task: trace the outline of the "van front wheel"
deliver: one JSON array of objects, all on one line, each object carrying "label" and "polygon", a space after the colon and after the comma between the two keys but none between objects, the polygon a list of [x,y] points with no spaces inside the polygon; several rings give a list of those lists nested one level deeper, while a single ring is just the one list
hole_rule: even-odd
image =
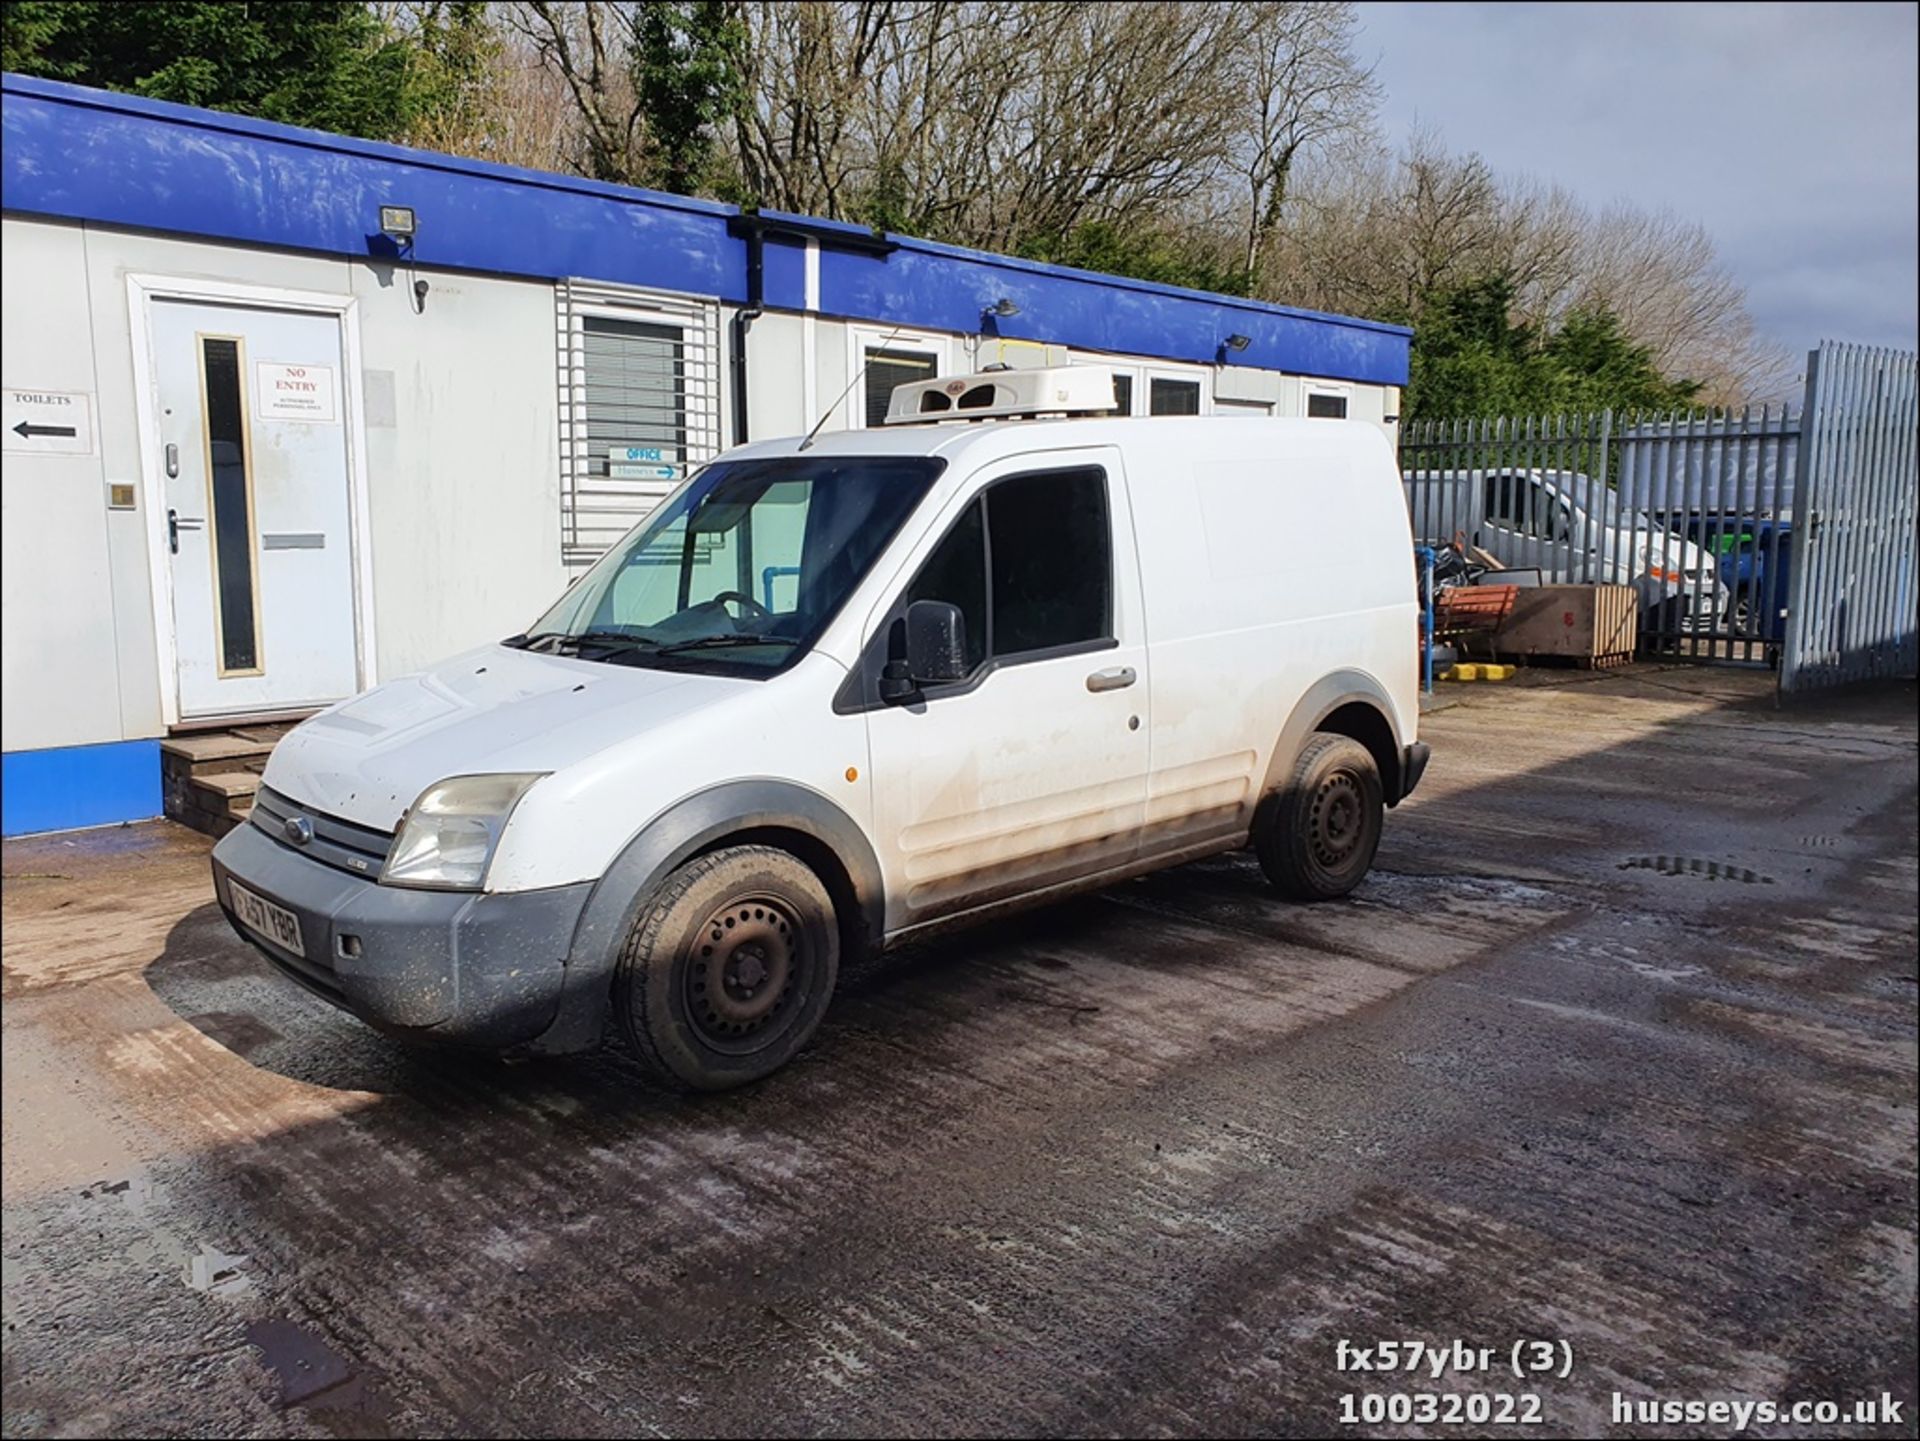
[{"label": "van front wheel", "polygon": [[736,846],[698,857],[674,871],[648,903],[625,944],[616,974],[614,1001],[624,1032],[641,1059],[670,1083],[688,1090],[721,1090],[761,1079],[784,1064],[811,1039],[829,1003],[837,976],[839,941],[831,899],[814,872],[786,851],[763,846]]},{"label": "van front wheel", "polygon": [[1374,758],[1361,743],[1343,735],[1316,733],[1304,745],[1285,784],[1266,806],[1255,835],[1256,854],[1267,878],[1285,897],[1303,901],[1327,900],[1346,895],[1367,875],[1383,828],[1383,788]]}]

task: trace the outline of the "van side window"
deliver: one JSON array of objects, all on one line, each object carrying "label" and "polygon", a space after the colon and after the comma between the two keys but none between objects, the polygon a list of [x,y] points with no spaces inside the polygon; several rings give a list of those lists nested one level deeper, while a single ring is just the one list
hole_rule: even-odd
[{"label": "van side window", "polygon": [[1088,468],[1021,475],[996,483],[964,511],[906,589],[901,606],[923,599],[941,600],[959,607],[965,620],[967,661],[975,669],[988,658],[1009,659],[1070,645],[1112,638],[1112,547],[1104,470]]},{"label": "van side window", "polygon": [[1572,536],[1571,513],[1566,504],[1525,476],[1498,475],[1485,478],[1484,515],[1488,523],[1525,535],[1556,542],[1569,540]]},{"label": "van side window", "polygon": [[1506,529],[1523,532],[1529,529],[1529,503],[1533,487],[1525,478],[1508,475],[1490,475],[1485,478],[1484,517],[1490,523]]},{"label": "van side window", "polygon": [[961,609],[965,623],[966,658],[971,671],[985,660],[988,631],[985,537],[982,500],[976,498],[927,560],[905,593],[902,605],[924,599],[944,601]]},{"label": "van side window", "polygon": [[990,647],[997,658],[1107,638],[1110,633],[1111,547],[1104,471],[1091,468],[1024,475],[995,484],[986,495],[992,582]]}]

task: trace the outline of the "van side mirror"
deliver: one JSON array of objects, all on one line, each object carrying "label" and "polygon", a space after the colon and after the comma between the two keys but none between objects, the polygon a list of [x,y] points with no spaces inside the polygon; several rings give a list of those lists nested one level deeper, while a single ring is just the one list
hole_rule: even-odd
[{"label": "van side mirror", "polygon": [[[923,686],[946,684],[964,679],[968,673],[964,613],[949,602],[923,599],[910,603],[903,621],[895,623],[890,656],[882,671],[878,691],[883,702],[898,703],[915,697]],[[904,629],[904,655],[900,648]]]}]

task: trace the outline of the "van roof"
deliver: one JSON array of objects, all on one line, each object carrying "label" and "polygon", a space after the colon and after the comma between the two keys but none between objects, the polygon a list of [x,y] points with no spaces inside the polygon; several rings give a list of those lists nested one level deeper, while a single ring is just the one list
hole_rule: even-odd
[{"label": "van roof", "polygon": [[[1321,454],[1333,448],[1359,454],[1391,449],[1379,428],[1363,422],[1320,419],[1231,416],[1167,416],[1036,419],[907,426],[822,432],[805,453],[826,456],[937,456],[951,460],[987,460],[1001,454],[1102,445],[1124,446],[1149,441],[1157,448],[1167,444],[1245,454],[1250,441],[1263,450],[1305,449]],[[803,437],[794,436],[749,443],[725,453],[730,458],[766,458],[800,453]]]}]

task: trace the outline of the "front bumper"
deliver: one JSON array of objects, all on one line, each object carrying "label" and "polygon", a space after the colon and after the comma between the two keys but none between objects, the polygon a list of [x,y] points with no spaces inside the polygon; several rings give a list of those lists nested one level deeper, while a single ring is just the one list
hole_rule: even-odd
[{"label": "front bumper", "polygon": [[[267,835],[253,823],[230,830],[212,852],[216,897],[237,933],[292,979],[379,1029],[408,1037],[505,1050],[533,1041],[555,1021],[575,925],[592,887],[589,883],[531,892],[492,894],[434,891],[382,886],[313,859]],[[230,879],[298,916],[303,957],[238,921],[229,888]]]}]

